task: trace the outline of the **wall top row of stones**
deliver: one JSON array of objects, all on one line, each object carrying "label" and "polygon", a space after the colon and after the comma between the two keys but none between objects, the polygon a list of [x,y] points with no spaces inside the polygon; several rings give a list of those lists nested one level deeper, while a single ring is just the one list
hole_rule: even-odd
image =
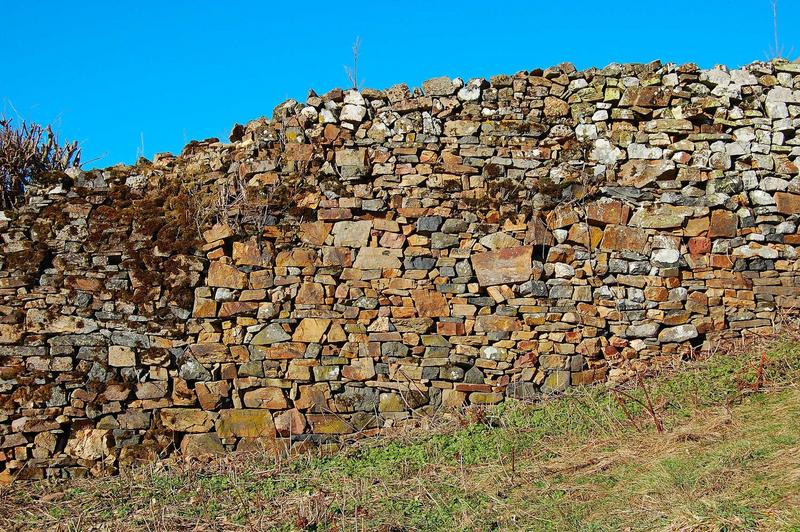
[{"label": "wall top row of stones", "polygon": [[436,78],[414,91],[401,84],[385,90],[335,90],[277,106],[272,117],[233,127],[229,144],[214,139],[191,143],[180,153],[89,172],[70,171],[56,187],[31,190],[26,205],[0,216],[0,475],[3,479],[104,473],[179,450],[192,456],[246,448],[281,454],[364,436],[442,409],[492,405],[507,398],[530,399],[601,380],[615,384],[704,345],[709,339],[769,330],[798,307],[800,184],[799,174],[800,64],[759,62],[737,70],[656,63],[579,71],[570,65],[474,80]]}]

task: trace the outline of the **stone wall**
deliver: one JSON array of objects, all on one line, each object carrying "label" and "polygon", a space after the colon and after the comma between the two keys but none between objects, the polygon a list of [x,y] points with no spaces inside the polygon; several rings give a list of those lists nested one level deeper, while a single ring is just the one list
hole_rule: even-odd
[{"label": "stone wall", "polygon": [[68,174],[56,188],[31,191],[27,205],[0,218],[0,479],[97,474],[180,450],[190,455],[254,448],[272,452],[359,437],[432,411],[558,392],[571,385],[620,380],[701,347],[713,338],[769,330],[800,303],[799,177],[800,64],[755,64],[737,70],[654,64],[576,71],[570,64],[484,80],[432,79],[413,91],[401,84],[386,90],[334,91],[279,105],[272,117],[234,127],[229,144],[213,140],[190,143],[179,157],[164,154],[134,166]]}]

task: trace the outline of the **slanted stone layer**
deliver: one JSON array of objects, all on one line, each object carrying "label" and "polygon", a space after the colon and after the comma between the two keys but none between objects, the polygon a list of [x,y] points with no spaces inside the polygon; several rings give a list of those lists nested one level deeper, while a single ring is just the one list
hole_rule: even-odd
[{"label": "slanted stone layer", "polygon": [[402,84],[383,91],[335,91],[277,107],[272,117],[234,128],[229,145],[215,140],[189,144],[180,156],[160,155],[154,161],[70,175],[54,189],[33,191],[26,206],[0,218],[0,479],[106,473],[180,449],[187,454],[215,454],[234,449],[261,449],[271,453],[368,434],[426,412],[558,392],[570,385],[620,381],[720,337],[771,330],[781,316],[800,308],[800,181],[799,177],[800,64],[755,64],[736,70],[653,64],[576,71],[570,64],[484,80],[434,79],[413,92]]}]

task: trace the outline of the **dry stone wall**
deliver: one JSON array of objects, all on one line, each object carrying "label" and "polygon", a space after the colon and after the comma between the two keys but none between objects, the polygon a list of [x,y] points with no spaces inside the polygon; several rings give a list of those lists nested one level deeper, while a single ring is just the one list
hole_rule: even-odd
[{"label": "dry stone wall", "polygon": [[624,381],[636,372],[688,353],[714,338],[768,330],[799,305],[800,189],[797,162],[800,151],[800,64],[758,63],[736,70],[654,63],[578,71],[568,64],[484,80],[434,79],[411,91],[404,84],[384,90],[337,90],[280,105],[272,117],[233,128],[229,144],[213,140],[190,143],[179,157],[163,154],[137,165],[66,174],[58,187],[31,191],[26,205],[0,217],[0,479],[98,474],[180,450],[195,455],[249,448],[274,453],[360,437],[433,411],[559,392],[569,385]]}]

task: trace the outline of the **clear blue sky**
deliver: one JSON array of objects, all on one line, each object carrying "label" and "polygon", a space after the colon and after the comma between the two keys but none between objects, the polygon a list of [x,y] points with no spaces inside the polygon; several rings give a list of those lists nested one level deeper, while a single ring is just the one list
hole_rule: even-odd
[{"label": "clear blue sky", "polygon": [[[143,135],[145,156],[164,151],[179,152],[186,141],[216,136],[225,140],[232,124],[265,115],[286,98],[304,99],[310,87],[320,93],[348,83],[342,67],[351,61],[351,44],[361,36],[360,74],[367,87],[384,88],[401,81],[418,87],[423,80],[441,75],[466,78],[508,73],[570,61],[580,68],[620,62],[672,61],[737,66],[765,58],[772,44],[771,0],[650,0],[605,2],[593,0],[457,1],[255,1],[44,1],[0,0],[3,40],[0,50],[0,112],[40,122],[55,122],[63,137],[81,141],[89,167],[135,162]],[[800,0],[779,0],[780,37],[794,57],[800,55]]]}]

